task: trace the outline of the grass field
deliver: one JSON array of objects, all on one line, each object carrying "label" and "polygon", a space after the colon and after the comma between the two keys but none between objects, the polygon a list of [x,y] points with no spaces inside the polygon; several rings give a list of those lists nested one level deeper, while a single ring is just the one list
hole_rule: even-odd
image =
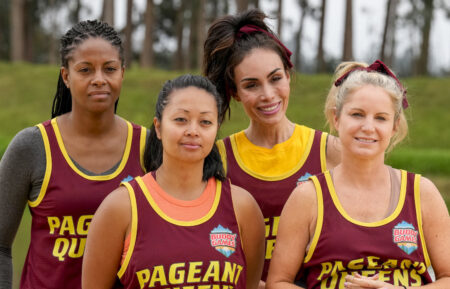
[{"label": "grass field", "polygon": [[[449,105],[450,78],[408,78],[403,80],[407,88],[410,105],[407,114],[410,124],[409,137],[388,156],[388,162],[393,166],[420,173],[432,179],[440,190],[450,209],[450,130],[448,126],[450,122]],[[0,124],[0,155],[2,155],[12,137],[23,128],[31,126],[49,118],[58,75],[58,68],[54,66],[0,63]],[[153,117],[154,106],[158,92],[165,80],[175,77],[181,73],[158,70],[144,70],[135,68],[126,72],[118,110],[118,114],[129,120],[142,125],[149,126]],[[291,120],[317,129],[326,130],[322,109],[331,80],[331,75],[295,75],[291,82],[291,94],[288,115]],[[13,248],[15,289],[17,286],[29,238],[30,218],[27,208]],[[221,129],[220,136],[224,136],[246,127],[248,120],[239,105],[234,102],[232,106],[231,119],[226,121]]]}]

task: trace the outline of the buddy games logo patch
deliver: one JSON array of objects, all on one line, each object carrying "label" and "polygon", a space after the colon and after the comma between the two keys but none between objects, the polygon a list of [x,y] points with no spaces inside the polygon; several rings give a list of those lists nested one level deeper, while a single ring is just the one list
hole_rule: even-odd
[{"label": "buddy games logo patch", "polygon": [[221,225],[219,225],[211,231],[210,236],[210,240],[211,246],[221,253],[225,256],[228,257],[234,253],[236,249],[236,239],[237,235],[227,228],[225,228]]},{"label": "buddy games logo patch", "polygon": [[401,249],[409,255],[413,252],[418,248],[417,242],[418,232],[413,225],[405,221],[403,221],[396,225],[393,229],[393,242]]}]

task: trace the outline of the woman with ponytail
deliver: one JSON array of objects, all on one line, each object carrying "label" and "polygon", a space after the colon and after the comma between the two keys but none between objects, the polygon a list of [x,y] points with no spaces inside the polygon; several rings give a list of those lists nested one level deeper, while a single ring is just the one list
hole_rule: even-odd
[{"label": "woman with ponytail", "polygon": [[321,172],[336,165],[339,161],[338,141],[335,137],[293,122],[286,115],[290,94],[290,85],[292,64],[290,60],[291,53],[268,27],[264,21],[267,15],[256,9],[234,16],[226,16],[215,21],[209,29],[204,48],[203,72],[216,86],[224,102],[223,110],[228,111],[231,98],[242,104],[245,112],[250,120],[249,126],[244,130],[233,134],[218,142],[226,173],[232,183],[245,189],[251,193],[259,204],[265,219],[266,227],[266,261],[261,281],[266,281],[269,264],[275,244],[280,213],[289,195],[297,184],[305,180],[310,176]]},{"label": "woman with ponytail", "polygon": [[158,97],[154,119],[145,156],[145,166],[149,173],[124,184],[109,195],[101,205],[93,218],[87,242],[83,270],[83,289],[109,289],[118,281],[123,288],[219,288],[256,289],[262,271],[264,247],[264,227],[262,215],[255,201],[248,192],[231,184],[224,176],[220,155],[215,144],[217,133],[221,123],[223,102],[212,83],[206,78],[201,76],[184,75],[165,83]]},{"label": "woman with ponytail", "polygon": [[104,198],[125,179],[144,174],[143,157],[147,129],[131,123],[115,114],[124,75],[124,63],[122,43],[118,33],[106,23],[94,20],[81,22],[72,27],[61,39],[61,67],[50,120],[23,130],[17,134],[8,147],[0,163],[0,288],[11,288],[12,281],[11,247],[27,202],[32,216],[31,240],[22,275],[20,288],[81,288],[81,266],[89,224],[95,211]]}]

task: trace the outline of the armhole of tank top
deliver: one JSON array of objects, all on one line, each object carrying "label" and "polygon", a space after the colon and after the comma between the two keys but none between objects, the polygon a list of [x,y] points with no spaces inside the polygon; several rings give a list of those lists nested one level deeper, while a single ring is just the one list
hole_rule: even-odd
[{"label": "armhole of tank top", "polygon": [[40,191],[38,196],[36,200],[32,201],[28,201],[29,206],[32,207],[36,207],[40,204],[44,197],[46,193],[52,169],[52,163],[51,150],[50,148],[48,136],[44,127],[41,123],[37,125],[41,133],[44,144],[45,153],[46,161],[46,167],[44,176]]},{"label": "armhole of tank top", "polygon": [[[231,181],[228,179],[223,182],[228,182],[230,186],[230,192],[231,204],[232,206],[235,219],[238,226],[239,236],[241,244],[241,248],[245,248],[243,246],[243,241],[241,237],[242,236],[241,231],[241,227],[237,217],[236,212],[233,201],[233,195],[231,191],[232,190],[231,185]],[[223,187],[223,184],[222,185]]]},{"label": "armhole of tank top", "polygon": [[323,172],[327,170],[326,159],[326,151],[327,147],[328,133],[322,132],[320,142],[320,155],[321,171]]},{"label": "armhole of tank top", "polygon": [[428,267],[431,266],[431,261],[430,261],[428,252],[424,235],[423,231],[422,220],[421,204],[420,199],[420,183],[421,177],[420,173],[415,175],[414,184],[414,198],[416,213],[418,228],[419,233],[422,244],[422,248],[426,266]]},{"label": "armhole of tank top", "polygon": [[140,127],[141,132],[140,135],[140,162],[142,170],[146,173],[145,165],[144,160],[144,156],[145,150],[147,143],[147,130],[145,127],[141,126]]},{"label": "armhole of tank top", "polygon": [[309,262],[313,255],[319,239],[322,230],[323,222],[323,215],[324,211],[323,196],[322,190],[319,182],[316,176],[313,176],[309,178],[313,181],[316,192],[317,202],[317,216],[315,229],[313,237],[311,241],[310,246],[308,250],[304,259],[304,263],[305,263]]},{"label": "armhole of tank top", "polygon": [[227,175],[227,158],[225,145],[223,140],[218,140],[216,143],[217,147],[221,157],[222,162],[225,175]]},{"label": "armhole of tank top", "polygon": [[127,268],[134,250],[135,245],[137,236],[137,225],[138,221],[137,212],[137,208],[135,192],[132,187],[128,182],[124,182],[120,184],[123,185],[127,188],[130,200],[131,212],[132,212],[131,227],[130,231],[131,237],[129,247],[126,254],[123,264],[121,265],[117,275],[119,279],[122,277],[125,272]]}]

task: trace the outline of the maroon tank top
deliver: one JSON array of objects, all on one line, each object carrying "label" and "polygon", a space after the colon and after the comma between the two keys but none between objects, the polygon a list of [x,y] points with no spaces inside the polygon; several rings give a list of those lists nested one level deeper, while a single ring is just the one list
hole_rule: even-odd
[{"label": "maroon tank top", "polygon": [[43,138],[46,152],[46,170],[40,194],[37,200],[29,203],[32,218],[31,241],[22,273],[20,288],[27,289],[35,288],[76,289],[81,288],[81,267],[88,229],[92,218],[96,210],[104,198],[112,191],[118,187],[122,180],[145,174],[141,164],[143,150],[145,146],[146,134],[145,128],[127,122],[128,130],[127,142],[121,162],[116,170],[109,175],[93,176],[86,175],[77,168],[67,154],[56,123],[56,118],[38,125]]},{"label": "maroon tank top", "polygon": [[316,232],[299,274],[302,279],[306,280],[307,288],[344,288],[345,276],[354,272],[367,276],[379,273],[379,280],[398,286],[418,286],[432,282],[427,270],[430,263],[424,241],[421,223],[420,205],[416,205],[420,196],[420,176],[401,170],[401,187],[398,205],[392,214],[381,221],[366,223],[355,220],[346,214],[337,198],[329,172],[312,177],[317,192],[318,202],[318,213]]},{"label": "maroon tank top", "polygon": [[118,273],[121,282],[125,288],[212,288],[222,289],[229,288],[239,288],[244,289],[246,285],[246,268],[245,257],[242,250],[239,229],[232,202],[229,182],[217,182],[216,196],[213,206],[207,215],[197,220],[187,222],[175,220],[164,214],[151,197],[147,187],[140,177],[132,181],[124,184],[129,192],[132,209],[131,236],[130,246],[124,261]]},{"label": "maroon tank top", "polygon": [[257,202],[263,214],[266,227],[266,250],[264,267],[261,280],[266,280],[270,261],[275,244],[278,226],[279,218],[283,207],[294,188],[297,186],[298,182],[306,180],[312,175],[322,172],[322,161],[321,157],[325,157],[325,147],[326,137],[322,138],[322,131],[314,131],[310,136],[314,138],[305,161],[301,167],[291,175],[279,180],[262,179],[251,175],[242,169],[236,159],[234,151],[229,137],[223,139],[225,147],[227,159],[227,176],[233,185],[239,186],[250,192]]}]

